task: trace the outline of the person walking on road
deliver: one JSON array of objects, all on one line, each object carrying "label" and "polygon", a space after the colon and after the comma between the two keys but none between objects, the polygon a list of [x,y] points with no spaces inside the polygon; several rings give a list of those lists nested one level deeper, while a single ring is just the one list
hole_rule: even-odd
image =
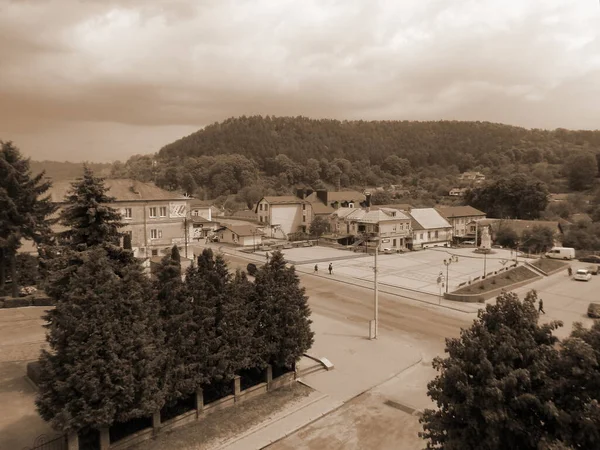
[{"label": "person walking on road", "polygon": [[568,268],[568,275],[569,277],[572,276],[572,268],[570,265]]},{"label": "person walking on road", "polygon": [[543,301],[541,298],[539,301],[539,310],[538,308],[539,313],[541,313],[545,314],[545,312],[543,308]]},{"label": "person walking on road", "polygon": [[266,261],[268,264],[269,260],[269,254],[267,251],[265,255],[266,257]]},{"label": "person walking on road", "polygon": [[318,272],[318,266],[319,265],[315,264],[314,269],[314,273],[317,274]]},{"label": "person walking on road", "polygon": [[332,263],[330,263],[328,268],[330,276],[331,274],[332,276],[333,267]]}]

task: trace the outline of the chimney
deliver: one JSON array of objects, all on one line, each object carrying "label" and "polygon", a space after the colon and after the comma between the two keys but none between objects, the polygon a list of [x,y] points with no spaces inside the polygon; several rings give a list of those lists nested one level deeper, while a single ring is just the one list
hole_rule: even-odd
[{"label": "chimney", "polygon": [[326,189],[319,189],[315,192],[317,192],[317,198],[321,201],[326,205],[328,205],[328,193]]},{"label": "chimney", "polygon": [[304,189],[296,189],[296,196],[300,199],[305,199],[306,197],[306,193]]},{"label": "chimney", "polygon": [[305,193],[306,197],[310,196],[314,191],[311,189],[309,188],[305,190]]},{"label": "chimney", "polygon": [[371,193],[367,193],[365,194],[366,200],[365,199],[366,205],[366,211],[368,212],[370,211],[371,203]]}]

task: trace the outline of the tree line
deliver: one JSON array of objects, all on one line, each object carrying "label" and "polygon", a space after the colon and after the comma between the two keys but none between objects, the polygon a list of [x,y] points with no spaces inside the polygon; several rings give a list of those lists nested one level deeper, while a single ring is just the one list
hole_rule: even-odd
[{"label": "tree line", "polygon": [[[39,248],[39,270],[46,294],[54,300],[55,307],[45,314],[49,350],[41,353],[39,389],[36,404],[40,415],[56,429],[65,432],[95,429],[151,415],[162,408],[172,406],[202,388],[212,392],[223,390],[237,374],[244,371],[256,373],[271,365],[277,369],[293,369],[297,360],[311,347],[313,340],[308,299],[293,266],[289,267],[280,252],[274,252],[268,263],[259,268],[252,282],[243,271],[231,274],[223,257],[206,248],[183,274],[177,246],[162,259],[151,280],[144,271],[141,261],[134,257],[129,240],[124,237],[120,213],[109,205],[116,200],[109,196],[103,180],[86,167],[82,177],[73,184],[56,219],[50,222],[46,216],[57,211],[43,195],[51,184],[30,173],[28,163],[11,143],[4,143],[0,160],[1,187],[0,200],[2,257],[14,261],[21,238],[35,238]],[[56,221],[65,230],[54,234],[50,227]],[[13,274],[13,286],[18,278]]]},{"label": "tree line", "polygon": [[488,304],[470,328],[462,330],[459,338],[446,340],[446,358],[437,357],[432,365],[440,374],[428,384],[428,394],[438,407],[424,411],[421,421],[424,430],[420,435],[427,441],[427,449],[478,449],[485,450],[508,449],[600,449],[600,322],[596,321],[589,330],[576,322],[569,337],[561,341],[552,333],[563,324],[559,320],[539,325],[538,300],[536,292],[532,290],[522,301],[514,293],[505,293],[497,298],[496,304]]}]

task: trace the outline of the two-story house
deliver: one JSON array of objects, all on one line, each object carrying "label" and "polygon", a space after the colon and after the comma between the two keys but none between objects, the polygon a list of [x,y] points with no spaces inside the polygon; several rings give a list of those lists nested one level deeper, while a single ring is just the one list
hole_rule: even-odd
[{"label": "two-story house", "polygon": [[449,246],[452,239],[452,225],[433,208],[412,208],[409,214],[411,218],[412,232],[412,240],[409,248],[416,249],[438,246]]},{"label": "two-story house", "polygon": [[[148,257],[166,254],[173,245],[183,246],[188,237],[188,218],[189,206],[192,199],[175,192],[166,191],[150,183],[144,183],[128,179],[107,179],[103,182],[108,190],[107,194],[116,200],[109,205],[121,213],[123,226],[120,231],[130,235],[134,254],[138,257]],[[60,206],[64,204],[65,197],[72,187],[70,181],[55,181],[49,192],[51,201]]]},{"label": "two-story house", "polygon": [[477,209],[470,206],[441,206],[435,208],[437,212],[449,222],[452,227],[452,231],[453,239],[458,241],[468,239],[472,239],[470,224],[475,221],[486,217],[485,213]]},{"label": "two-story house", "polygon": [[342,238],[351,236],[355,244],[375,238],[386,239],[385,247],[397,250],[402,250],[406,249],[411,237],[411,220],[409,216],[401,211],[389,208],[380,208],[376,210],[368,210],[360,208],[340,208],[330,215],[330,226],[334,236],[341,236]]},{"label": "two-story house", "polygon": [[275,238],[286,239],[288,235],[299,231],[308,232],[313,219],[318,216],[327,217],[337,209],[342,207],[357,208],[365,201],[365,195],[355,191],[342,191],[330,192],[326,190],[318,190],[314,193],[312,190],[298,189],[296,196],[265,196],[257,204],[255,208],[259,223],[265,225],[266,236]]}]

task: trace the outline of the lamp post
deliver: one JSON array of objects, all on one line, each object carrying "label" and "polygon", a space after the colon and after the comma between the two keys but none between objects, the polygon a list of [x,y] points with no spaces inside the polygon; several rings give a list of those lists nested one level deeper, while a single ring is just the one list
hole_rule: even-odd
[{"label": "lamp post", "polygon": [[445,292],[448,293],[449,277],[449,266],[454,262],[458,262],[458,256],[454,255],[453,254],[450,258],[446,259],[443,260],[443,262],[446,267],[446,287]]},{"label": "lamp post", "polygon": [[487,251],[485,251],[484,254],[484,263],[483,278],[487,277],[486,276],[487,259]]},{"label": "lamp post", "polygon": [[372,240],[376,243],[375,247],[374,264],[374,319],[370,322],[370,326],[369,339],[377,339],[378,333],[378,325],[379,321],[378,314],[378,267],[377,263],[378,259],[378,252],[381,241],[383,243],[391,241],[388,239],[381,239],[378,237]]}]

